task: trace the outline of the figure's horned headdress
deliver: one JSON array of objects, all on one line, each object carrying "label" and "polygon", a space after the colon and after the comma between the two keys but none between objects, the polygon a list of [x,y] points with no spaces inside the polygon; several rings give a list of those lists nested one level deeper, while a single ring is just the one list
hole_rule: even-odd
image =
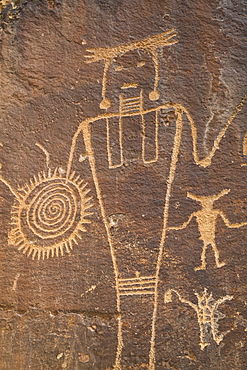
[{"label": "figure's horned headdress", "polygon": [[192,199],[198,202],[202,203],[206,203],[210,202],[212,203],[214,202],[223,196],[229,193],[230,191],[230,189],[224,189],[218,194],[211,196],[200,196],[193,194],[189,192],[187,192],[187,197]]},{"label": "figure's horned headdress", "polygon": [[87,58],[86,63],[91,63],[103,60],[105,65],[104,66],[104,71],[102,85],[102,97],[103,99],[100,106],[103,109],[107,109],[110,105],[110,101],[106,97],[106,77],[108,69],[110,65],[118,55],[119,57],[129,51],[136,50],[141,50],[147,52],[151,54],[155,69],[155,75],[154,90],[150,94],[150,100],[156,100],[160,97],[157,89],[159,78],[159,69],[158,56],[157,49],[165,46],[172,45],[178,42],[178,40],[173,38],[178,34],[174,29],[170,29],[169,31],[156,35],[150,37],[140,41],[138,41],[128,44],[119,45],[115,47],[103,48],[97,48],[87,49],[88,53],[89,52],[93,54],[84,56]]}]

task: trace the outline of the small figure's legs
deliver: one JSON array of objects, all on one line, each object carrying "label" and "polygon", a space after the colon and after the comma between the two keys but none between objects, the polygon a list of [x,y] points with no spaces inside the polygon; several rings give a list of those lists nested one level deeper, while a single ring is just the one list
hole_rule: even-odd
[{"label": "small figure's legs", "polygon": [[[207,263],[206,262],[206,254],[207,248],[209,244],[204,243],[203,248],[201,255],[201,266],[194,268],[195,271],[201,270],[205,270],[206,268]],[[214,252],[215,260],[217,269],[218,268],[223,267],[225,264],[225,262],[220,262],[219,259],[219,252],[216,245],[214,241],[213,241],[210,243]]]},{"label": "small figure's legs", "polygon": [[206,252],[208,244],[204,243],[201,255],[201,266],[197,267],[194,268],[194,271],[202,270],[206,270]]},{"label": "small figure's legs", "polygon": [[225,262],[219,262],[219,252],[215,243],[213,242],[211,243],[212,247],[213,251],[214,251],[216,266],[218,268],[223,267],[225,264]]}]

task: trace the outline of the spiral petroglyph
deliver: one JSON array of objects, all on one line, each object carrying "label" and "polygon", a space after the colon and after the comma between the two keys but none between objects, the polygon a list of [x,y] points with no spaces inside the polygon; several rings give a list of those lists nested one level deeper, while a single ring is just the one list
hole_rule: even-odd
[{"label": "spiral petroglyph", "polygon": [[68,179],[64,178],[55,171],[53,173],[49,169],[48,174],[44,173],[37,176],[30,180],[30,183],[18,190],[18,198],[12,208],[12,227],[9,233],[9,244],[17,246],[21,251],[29,256],[40,258],[50,257],[64,255],[64,249],[68,254],[73,249],[73,245],[78,243],[77,239],[81,239],[81,233],[86,231],[84,224],[91,222],[85,217],[92,213],[87,211],[91,206],[90,199],[87,195],[89,191],[86,183],[73,173]]}]

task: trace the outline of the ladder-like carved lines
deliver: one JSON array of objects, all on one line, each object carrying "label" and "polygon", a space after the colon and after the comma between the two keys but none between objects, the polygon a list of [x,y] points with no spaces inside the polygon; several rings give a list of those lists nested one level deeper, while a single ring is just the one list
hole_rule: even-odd
[{"label": "ladder-like carved lines", "polygon": [[151,276],[147,277],[141,277],[125,279],[119,279],[119,291],[120,295],[137,295],[150,294],[154,294],[155,284],[155,278],[154,276]]},{"label": "ladder-like carved lines", "polygon": [[121,94],[120,96],[120,115],[125,115],[129,113],[139,112],[142,111],[142,91],[140,96],[138,96],[130,98],[123,98]]}]

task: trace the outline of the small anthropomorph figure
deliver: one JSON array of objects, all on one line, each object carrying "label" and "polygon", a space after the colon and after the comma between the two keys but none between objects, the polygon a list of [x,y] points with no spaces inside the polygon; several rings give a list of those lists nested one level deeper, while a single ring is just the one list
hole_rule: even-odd
[{"label": "small anthropomorph figure", "polygon": [[216,300],[213,298],[212,293],[208,294],[206,287],[202,293],[202,294],[195,293],[198,303],[196,304],[185,299],[175,290],[171,289],[166,292],[164,298],[164,302],[168,303],[172,301],[172,293],[176,294],[180,302],[184,303],[188,305],[194,309],[197,315],[197,318],[200,330],[200,346],[202,351],[207,346],[209,346],[212,338],[218,346],[223,339],[225,335],[229,333],[229,330],[219,334],[218,327],[218,320],[222,319],[226,316],[218,310],[218,306],[225,302],[233,299],[233,296],[228,295]]},{"label": "small anthropomorph figure", "polygon": [[219,215],[222,218],[225,224],[229,228],[239,228],[243,226],[247,225],[247,222],[237,223],[231,223],[222,211],[213,207],[215,201],[225,195],[229,193],[230,189],[225,189],[217,195],[207,196],[199,196],[192,194],[188,192],[186,196],[200,203],[202,207],[202,209],[198,211],[194,212],[190,215],[188,220],[179,226],[171,226],[167,229],[172,230],[180,230],[186,228],[193,218],[194,216],[197,222],[200,234],[200,238],[203,242],[203,248],[201,256],[201,266],[195,268],[195,271],[200,270],[206,270],[206,250],[210,244],[214,252],[216,267],[219,268],[225,265],[225,262],[219,262],[219,252],[215,242],[216,230],[216,223]]}]

